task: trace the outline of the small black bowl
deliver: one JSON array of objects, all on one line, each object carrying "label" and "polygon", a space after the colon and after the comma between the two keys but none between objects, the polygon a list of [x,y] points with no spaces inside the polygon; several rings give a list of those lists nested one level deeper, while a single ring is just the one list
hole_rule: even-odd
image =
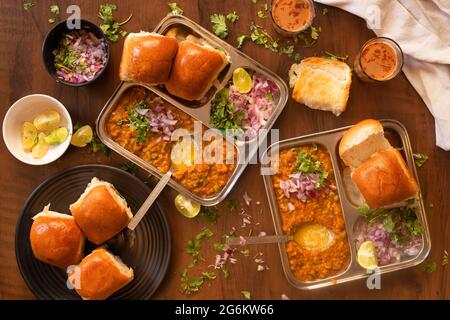
[{"label": "small black bowl", "polygon": [[[91,83],[101,76],[105,70],[109,62],[110,53],[110,49],[108,41],[101,29],[95,24],[86,20],[80,19],[80,29],[69,29],[67,25],[67,20],[61,22],[53,27],[47,34],[42,47],[43,61],[45,67],[50,75],[58,82],[69,86],[78,87],[87,85]],[[75,30],[79,30],[81,29],[91,32],[99,39],[105,42],[106,56],[106,62],[104,67],[97,73],[93,79],[80,83],[72,83],[64,80],[57,77],[56,73],[56,69],[54,65],[54,56],[53,52],[58,46],[63,35]]]}]

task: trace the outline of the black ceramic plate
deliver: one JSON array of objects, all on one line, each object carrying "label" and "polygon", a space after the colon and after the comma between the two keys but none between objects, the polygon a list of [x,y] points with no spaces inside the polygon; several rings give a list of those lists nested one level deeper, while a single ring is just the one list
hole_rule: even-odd
[{"label": "black ceramic plate", "polygon": [[[41,262],[34,258],[29,241],[29,234],[32,223],[32,217],[43,209],[46,204],[51,203],[50,210],[70,214],[69,205],[77,200],[93,177],[97,177],[113,184],[120,193],[127,201],[132,211],[136,212],[151,191],[149,187],[136,177],[122,170],[112,167],[101,165],[82,165],[60,172],[44,181],[30,196],[24,206],[17,223],[15,244],[16,258],[23,278],[34,295],[40,299],[80,299],[76,292],[67,288],[65,271]],[[171,253],[171,235],[170,228],[161,205],[156,201],[136,229],[132,232],[126,230],[108,242],[107,247],[111,252],[119,256],[130,267],[134,269],[134,280],[110,297],[110,299],[147,299],[152,296],[162,281],[167,271]],[[95,247],[92,243],[86,242],[85,255],[89,254]]]}]

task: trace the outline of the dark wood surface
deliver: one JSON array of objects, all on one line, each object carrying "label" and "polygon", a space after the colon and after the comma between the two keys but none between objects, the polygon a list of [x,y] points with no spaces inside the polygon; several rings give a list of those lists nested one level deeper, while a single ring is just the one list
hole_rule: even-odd
[{"label": "dark wood surface", "polygon": [[[441,267],[441,260],[444,250],[449,250],[450,210],[450,156],[435,146],[434,121],[425,105],[402,73],[397,79],[381,85],[363,83],[354,77],[347,111],[337,118],[330,113],[310,110],[290,100],[273,128],[279,128],[281,139],[322,131],[348,125],[368,117],[397,119],[407,127],[414,151],[428,154],[431,158],[419,171],[420,182],[426,206],[432,240],[431,259],[437,262],[437,271],[428,274],[416,267],[382,276],[381,290],[368,290],[363,280],[312,291],[300,291],[290,286],[283,273],[277,245],[251,247],[250,258],[240,257],[238,263],[230,266],[230,277],[225,281],[220,273],[216,279],[191,298],[241,299],[241,290],[249,290],[256,299],[279,299],[283,293],[292,299],[417,299],[448,299],[450,286],[449,267]],[[50,94],[60,100],[69,110],[74,122],[93,124],[99,112],[119,82],[118,73],[122,42],[112,44],[112,57],[104,77],[92,85],[77,89],[55,83],[45,70],[42,62],[41,47],[46,33],[51,27],[47,21],[50,16],[49,5],[56,2],[61,8],[60,20],[68,15],[64,12],[68,4],[80,4],[82,17],[98,23],[96,16],[101,1],[35,1],[36,5],[26,12],[19,1],[4,0],[0,4],[0,100],[2,120],[10,105],[22,96],[34,93]],[[120,166],[126,161],[115,153],[110,156],[88,154],[85,150],[72,147],[56,162],[46,166],[34,167],[19,162],[9,153],[1,138],[0,221],[0,299],[34,299],[18,271],[14,251],[15,224],[21,208],[30,193],[47,177],[59,171],[79,164],[98,163]],[[166,278],[154,298],[159,299],[172,299],[187,298],[179,292],[180,279],[179,273],[191,260],[185,252],[185,243],[207,225],[215,234],[215,238],[204,244],[202,253],[206,260],[190,273],[203,272],[214,259],[213,243],[234,226],[240,229],[242,220],[240,216],[220,206],[221,216],[216,225],[210,225],[194,220],[189,220],[178,214],[173,205],[174,191],[167,188],[160,197],[167,211],[173,232],[173,250],[171,266]],[[327,15],[322,15],[321,10],[324,6],[317,5],[318,12],[315,24],[321,26],[323,31],[316,46],[310,49],[298,49],[303,56],[319,54],[326,50],[338,54],[349,54],[351,64],[361,44],[375,35],[367,27],[364,21],[350,14],[331,7]],[[255,21],[273,32],[270,19],[257,18],[259,7],[246,0],[187,1],[177,0],[185,15],[210,29],[209,14],[236,11],[241,19],[230,28],[229,42],[234,44],[237,34],[247,33],[250,22]],[[249,165],[229,198],[241,198],[245,190],[254,199],[251,208],[244,208],[254,217],[253,234],[263,231],[273,233],[272,221],[258,165]],[[124,28],[129,31],[152,30],[168,11],[166,1],[142,1],[116,1],[119,7],[116,17],[121,20],[133,12],[133,18]],[[252,43],[246,43],[241,50],[286,79],[291,60],[284,56],[277,55]],[[264,252],[264,260],[271,269],[256,273],[256,265],[251,257],[258,252]],[[250,227],[240,232],[247,235]]]}]

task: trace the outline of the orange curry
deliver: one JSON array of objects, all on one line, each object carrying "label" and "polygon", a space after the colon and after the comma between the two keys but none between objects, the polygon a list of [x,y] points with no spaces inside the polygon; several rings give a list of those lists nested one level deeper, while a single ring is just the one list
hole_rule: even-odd
[{"label": "orange curry", "polygon": [[331,245],[322,251],[305,249],[296,242],[290,240],[286,245],[287,254],[291,270],[296,278],[301,281],[312,281],[327,278],[342,272],[348,266],[350,254],[344,219],[338,195],[336,189],[321,193],[317,198],[311,198],[304,202],[300,200],[292,193],[288,198],[280,186],[280,182],[288,180],[290,175],[294,173],[297,163],[297,155],[299,151],[305,151],[321,162],[324,170],[328,173],[327,182],[334,186],[335,182],[330,157],[327,151],[322,146],[308,145],[280,151],[277,173],[273,178],[273,184],[280,212],[283,232],[289,235],[294,235],[299,228],[308,224],[319,224],[334,232],[334,239]]},{"label": "orange curry", "polygon": [[[132,152],[149,163],[161,172],[165,173],[171,168],[171,149],[176,142],[172,141],[167,141],[163,139],[163,134],[151,132],[147,135],[144,141],[138,141],[135,128],[127,122],[130,110],[141,101],[145,101],[148,106],[152,106],[152,102],[155,98],[160,99],[154,93],[149,91],[144,88],[135,86],[129,89],[122,96],[107,122],[107,131],[111,138],[127,150]],[[209,197],[213,196],[221,191],[234,171],[236,161],[231,164],[226,163],[226,156],[236,158],[236,153],[235,148],[227,148],[235,151],[231,155],[226,153],[226,140],[213,140],[211,141],[202,141],[202,150],[214,143],[223,143],[223,154],[222,161],[218,163],[205,163],[195,164],[182,168],[177,168],[173,174],[172,177],[184,187],[195,194],[202,197]],[[174,125],[175,129],[182,128],[187,130],[192,134],[194,130],[194,119],[184,112],[168,103],[164,100],[159,100],[165,110],[169,110],[177,121]]]}]

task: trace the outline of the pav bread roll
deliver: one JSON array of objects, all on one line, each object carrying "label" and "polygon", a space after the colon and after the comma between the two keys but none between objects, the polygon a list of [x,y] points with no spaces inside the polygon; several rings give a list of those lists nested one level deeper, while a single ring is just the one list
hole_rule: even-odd
[{"label": "pav bread roll", "polygon": [[121,60],[119,77],[123,81],[132,81],[141,82],[150,85],[164,84],[169,78],[172,64],[178,48],[178,44],[176,39],[172,37],[167,37],[152,33],[142,32],[138,33],[129,33],[125,40]]},{"label": "pav bread roll", "polygon": [[69,281],[79,295],[85,300],[104,300],[117,291],[125,286],[134,279],[133,270],[124,264],[119,257],[115,256],[103,248],[98,248],[83,259],[79,265],[67,271]]},{"label": "pav bread roll", "polygon": [[369,207],[375,208],[391,206],[400,204],[404,201],[417,195],[419,189],[417,183],[410,172],[404,160],[399,151],[393,148],[374,153],[370,158],[365,161],[353,171],[352,178],[360,191]]},{"label": "pav bread roll", "polygon": [[166,84],[166,88],[171,95],[190,101],[199,100],[204,97],[220,73],[229,62],[227,57],[224,53],[205,44],[203,45],[187,40],[179,42],[179,47],[173,65],[169,80]]},{"label": "pav bread roll", "polygon": [[358,167],[373,154],[379,151],[385,150],[391,147],[390,143],[384,136],[384,130],[382,125],[379,121],[371,119],[366,119],[356,124],[347,131],[342,138],[339,145],[339,154],[344,163],[348,166],[353,167]]},{"label": "pav bread roll", "polygon": [[293,88],[292,97],[294,100],[311,108],[326,111],[330,111],[338,117],[346,108],[349,95],[352,78],[350,67],[345,62],[316,57],[303,59],[299,64],[292,65],[289,72],[290,84]]},{"label": "pav bread roll", "polygon": [[39,260],[52,265],[65,269],[71,265],[76,265],[82,258],[85,241],[85,238],[80,229],[71,215],[63,214],[49,210],[49,204],[44,210],[33,217],[33,222],[30,233],[30,241],[32,250],[35,257]]},{"label": "pav bread roll", "polygon": [[80,227],[83,232],[90,241],[96,244],[100,244],[108,240],[117,234],[127,226],[133,215],[124,198],[117,191],[112,184],[98,179],[94,177],[88,185],[84,192],[76,202],[70,205],[70,210],[76,222]]}]

